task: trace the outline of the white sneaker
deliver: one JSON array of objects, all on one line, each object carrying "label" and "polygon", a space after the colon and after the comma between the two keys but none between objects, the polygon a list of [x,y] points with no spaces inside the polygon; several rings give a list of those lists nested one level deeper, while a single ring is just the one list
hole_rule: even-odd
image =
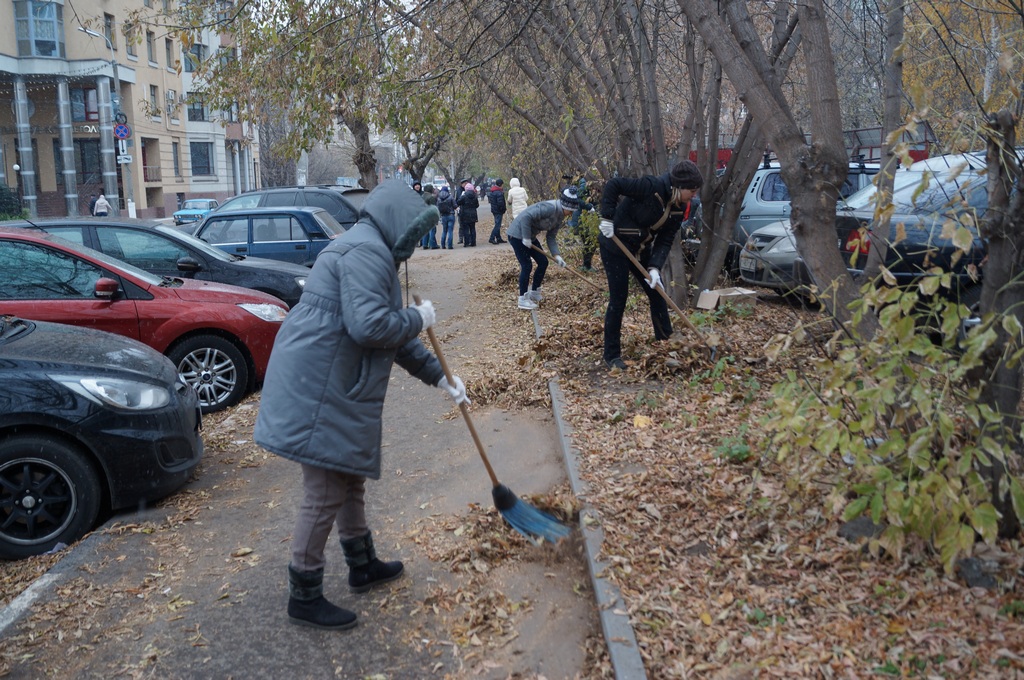
[{"label": "white sneaker", "polygon": [[529,298],[527,293],[527,295],[519,296],[518,301],[518,308],[523,309],[530,310],[537,309],[538,306],[536,302]]},{"label": "white sneaker", "polygon": [[526,297],[536,303],[539,303],[542,299],[542,295],[539,289],[537,290],[530,290],[526,293]]}]

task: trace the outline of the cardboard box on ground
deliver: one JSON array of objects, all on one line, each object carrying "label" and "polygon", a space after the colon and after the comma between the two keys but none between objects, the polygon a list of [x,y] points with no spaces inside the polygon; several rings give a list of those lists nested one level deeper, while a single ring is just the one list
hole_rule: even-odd
[{"label": "cardboard box on ground", "polygon": [[700,293],[696,305],[698,309],[713,310],[722,304],[728,303],[736,307],[752,307],[756,303],[757,297],[755,290],[737,287],[730,287],[714,290],[705,290]]}]

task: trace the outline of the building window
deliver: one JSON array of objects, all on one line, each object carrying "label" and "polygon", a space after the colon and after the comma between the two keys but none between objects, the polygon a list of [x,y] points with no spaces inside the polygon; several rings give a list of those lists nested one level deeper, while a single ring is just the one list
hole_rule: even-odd
[{"label": "building window", "polygon": [[187,121],[208,121],[207,113],[202,96],[198,93],[194,92],[189,92],[188,97]]},{"label": "building window", "polygon": [[65,50],[63,20],[63,7],[56,3],[31,0],[14,0],[18,56],[36,56],[65,58]]},{"label": "building window", "polygon": [[147,31],[146,36],[147,58],[150,63],[156,63],[155,48],[155,34],[151,31]]},{"label": "building window", "polygon": [[75,166],[78,184],[101,184],[103,180],[101,168],[101,156],[99,139],[74,139]]},{"label": "building window", "polygon": [[153,116],[160,116],[159,99],[159,90],[157,85],[149,85],[149,100]]},{"label": "building window", "polygon": [[165,57],[166,67],[169,69],[174,69],[175,65],[175,61],[173,57],[174,51],[173,53],[174,45],[173,40],[169,39],[165,39]]},{"label": "building window", "polygon": [[239,122],[239,106],[237,102],[231,104],[229,108],[225,111],[225,115],[228,122]]},{"label": "building window", "polygon": [[174,176],[179,177],[181,176],[180,165],[180,145],[178,141],[173,141],[171,146],[172,150],[172,161]]},{"label": "building window", "polygon": [[77,122],[98,121],[99,117],[98,112],[98,97],[96,89],[71,88],[69,91],[71,105],[72,121]]},{"label": "building window", "polygon": [[190,142],[191,163],[192,175],[214,175],[213,158],[213,143],[203,142]]},{"label": "building window", "polygon": [[110,42],[113,49],[117,49],[115,26],[115,20],[113,15],[104,13],[104,23],[103,34]]},{"label": "building window", "polygon": [[228,66],[237,59],[237,48],[232,47],[228,48],[225,47],[218,50],[218,61],[221,66]]},{"label": "building window", "polygon": [[189,73],[196,71],[205,58],[205,47],[201,44],[192,44],[185,54],[184,71]]},{"label": "building window", "polygon": [[171,0],[162,0],[162,8],[164,13],[169,13],[171,8],[170,1]]},{"label": "building window", "polygon": [[131,23],[125,23],[122,29],[122,31],[125,37],[126,45],[126,53],[131,57],[138,57],[137,48],[135,43],[136,29]]},{"label": "building window", "polygon": [[144,0],[144,6],[148,8],[152,8],[153,4],[152,5],[152,0]]},{"label": "building window", "polygon": [[171,119],[178,119],[177,111],[178,107],[177,92],[172,89],[165,90],[166,108],[166,112]]}]

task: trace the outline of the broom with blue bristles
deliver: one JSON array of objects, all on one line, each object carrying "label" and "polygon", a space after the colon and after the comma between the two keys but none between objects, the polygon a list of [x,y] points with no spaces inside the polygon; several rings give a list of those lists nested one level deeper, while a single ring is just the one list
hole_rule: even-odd
[{"label": "broom with blue bristles", "polygon": [[[512,528],[536,545],[544,541],[555,543],[569,535],[570,529],[551,516],[517,497],[508,487],[500,483],[489,461],[484,447],[471,419],[467,404],[460,401],[459,406],[470,433],[492,482],[492,497],[499,512]],[[426,331],[449,385],[455,385],[453,377],[432,326]],[[421,303],[420,296],[414,294],[413,298],[417,305]]]}]

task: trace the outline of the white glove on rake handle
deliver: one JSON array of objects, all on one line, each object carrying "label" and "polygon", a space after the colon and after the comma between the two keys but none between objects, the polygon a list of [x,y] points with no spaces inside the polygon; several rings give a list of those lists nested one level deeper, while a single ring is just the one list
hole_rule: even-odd
[{"label": "white glove on rake handle", "polygon": [[447,391],[457,406],[462,403],[469,405],[472,404],[468,398],[466,389],[462,380],[457,376],[453,375],[452,378],[455,384],[453,385],[449,383],[446,377],[443,374],[436,386]]}]

